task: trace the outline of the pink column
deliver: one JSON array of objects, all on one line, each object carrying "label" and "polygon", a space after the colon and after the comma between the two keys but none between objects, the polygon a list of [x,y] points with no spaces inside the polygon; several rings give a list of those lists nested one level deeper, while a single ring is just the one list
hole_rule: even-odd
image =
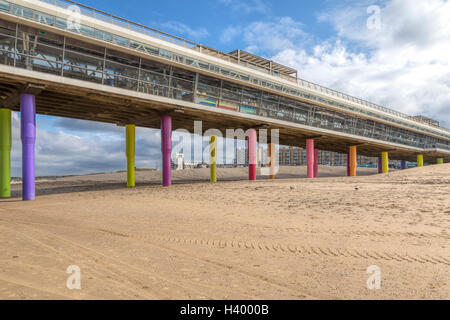
[{"label": "pink column", "polygon": [[256,180],[256,152],[257,134],[255,129],[252,129],[248,130],[248,147],[249,167],[249,180],[253,181]]},{"label": "pink column", "polygon": [[163,167],[162,165],[163,173],[162,171],[163,177],[163,186],[171,186],[171,146],[172,142],[171,138],[172,134],[172,120],[171,116],[166,115],[161,117],[161,141],[162,155]]},{"label": "pink column", "polygon": [[318,163],[319,155],[319,151],[318,149],[314,149],[314,178],[318,178],[318,171],[319,167]]},{"label": "pink column", "polygon": [[312,139],[307,139],[306,142],[306,151],[307,171],[307,178],[314,178],[314,140]]},{"label": "pink column", "polygon": [[382,157],[378,157],[378,172],[379,174],[383,173],[382,166]]},{"label": "pink column", "polygon": [[350,154],[347,154],[347,176],[350,176]]}]

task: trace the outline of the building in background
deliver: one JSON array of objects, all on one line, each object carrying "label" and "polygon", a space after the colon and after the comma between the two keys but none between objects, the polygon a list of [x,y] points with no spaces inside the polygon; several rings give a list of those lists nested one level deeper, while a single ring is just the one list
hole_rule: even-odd
[{"label": "building in background", "polygon": [[[306,165],[306,150],[298,147],[287,147],[277,146],[278,156],[280,166],[302,166]],[[319,165],[334,166],[347,166],[347,154],[319,150],[319,154],[318,161]],[[188,168],[204,168],[209,166],[206,162],[196,161],[189,161],[185,159],[183,153],[177,153],[172,161],[172,169],[181,170]],[[242,147],[234,149],[234,159],[231,164],[222,163],[218,164],[218,168],[229,167],[236,167],[243,166],[247,167],[249,163],[248,154],[248,149]],[[257,167],[265,167],[269,165],[269,153],[268,146],[259,146],[257,149]],[[357,160],[358,166],[365,167],[377,167],[378,158],[374,157],[369,157],[358,155]],[[394,168],[400,167],[400,161],[391,161],[390,166]]]},{"label": "building in background", "polygon": [[249,161],[248,158],[248,152],[247,148],[238,148],[236,149],[235,158],[235,162],[236,166],[248,166]]},{"label": "building in background", "polygon": [[302,158],[306,158],[306,154],[302,148],[294,147],[281,147],[278,154],[279,158],[279,165],[282,166],[295,166],[302,165],[306,163],[306,159]]},{"label": "building in background", "polygon": [[[281,147],[279,150],[279,166],[297,166],[306,165],[306,150],[302,148],[296,147]],[[334,152],[326,151],[319,150],[318,161],[319,165],[338,166],[347,166],[347,154],[343,154]],[[376,167],[378,159],[379,158],[375,158],[358,155],[357,162],[359,166]]]},{"label": "building in background", "polygon": [[264,146],[259,146],[257,150],[257,167],[263,167],[269,164],[269,155],[268,148],[262,147]]},{"label": "building in background", "polygon": [[183,170],[184,168],[184,154],[180,153],[176,153],[175,160],[175,169],[178,170]]}]

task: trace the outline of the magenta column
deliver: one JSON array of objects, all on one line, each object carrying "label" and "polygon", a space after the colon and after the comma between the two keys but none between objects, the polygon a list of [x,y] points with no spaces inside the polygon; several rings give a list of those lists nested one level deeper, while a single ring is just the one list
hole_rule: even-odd
[{"label": "magenta column", "polygon": [[171,185],[171,153],[172,139],[171,141],[172,135],[172,120],[171,116],[166,115],[161,117],[161,137],[162,159],[163,163],[162,170],[162,184],[166,187]]},{"label": "magenta column", "polygon": [[28,94],[21,94],[20,97],[21,125],[22,155],[22,196],[23,200],[35,200],[35,143],[36,137],[35,96]]},{"label": "magenta column", "polygon": [[318,171],[319,167],[318,163],[319,155],[319,151],[318,149],[314,149],[314,178],[318,178]]},{"label": "magenta column", "polygon": [[248,130],[248,147],[249,167],[249,180],[253,181],[256,180],[256,160],[257,162],[256,152],[257,134],[255,129],[252,129]]},{"label": "magenta column", "polygon": [[379,174],[383,173],[382,164],[382,157],[378,157],[378,172]]},{"label": "magenta column", "polygon": [[315,164],[314,157],[314,140],[312,139],[307,139],[306,142],[306,151],[307,171],[307,178],[314,178],[314,162]]}]

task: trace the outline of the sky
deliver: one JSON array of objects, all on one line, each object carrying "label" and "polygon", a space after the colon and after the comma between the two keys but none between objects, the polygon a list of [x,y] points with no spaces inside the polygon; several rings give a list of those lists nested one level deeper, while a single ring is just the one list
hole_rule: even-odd
[{"label": "sky", "polygon": [[[449,0],[402,0],[362,1],[350,0],[335,1],[327,0],[306,1],[294,0],[273,1],[265,0],[151,1],[82,0],[84,4],[169,33],[227,52],[237,49],[242,49],[297,69],[301,78],[338,90],[411,115],[423,114],[439,121],[443,126],[450,127],[450,4]],[[106,124],[44,116],[37,116],[36,175],[41,176],[77,174],[122,170],[126,168],[124,128]],[[137,128],[136,137],[136,166],[142,168],[156,167],[160,161],[160,130]],[[21,176],[21,153],[19,117],[15,112],[13,118],[12,176]]]}]

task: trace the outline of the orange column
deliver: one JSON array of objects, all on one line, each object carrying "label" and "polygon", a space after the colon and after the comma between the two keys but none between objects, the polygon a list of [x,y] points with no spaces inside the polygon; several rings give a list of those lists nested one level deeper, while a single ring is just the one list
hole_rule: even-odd
[{"label": "orange column", "polygon": [[357,174],[357,147],[355,146],[351,146],[349,152],[350,157],[349,158],[350,176],[356,176]]}]

